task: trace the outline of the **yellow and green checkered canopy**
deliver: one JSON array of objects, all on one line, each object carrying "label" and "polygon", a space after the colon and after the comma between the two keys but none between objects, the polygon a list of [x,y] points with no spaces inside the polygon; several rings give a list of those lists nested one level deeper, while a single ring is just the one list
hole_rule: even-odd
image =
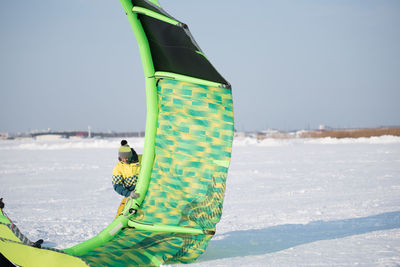
[{"label": "yellow and green checkered canopy", "polygon": [[[159,112],[154,165],[147,194],[134,219],[143,223],[181,226],[213,231],[221,218],[226,179],[231,153],[231,148],[233,133],[233,121],[232,98],[230,89],[213,87],[195,84],[168,79],[161,79],[158,83]],[[165,262],[191,262],[204,252],[211,235],[201,235],[147,232],[126,228],[119,233],[113,240],[87,254],[83,257],[87,262],[95,264],[103,264],[115,266],[129,262],[136,264],[154,265]]]}]

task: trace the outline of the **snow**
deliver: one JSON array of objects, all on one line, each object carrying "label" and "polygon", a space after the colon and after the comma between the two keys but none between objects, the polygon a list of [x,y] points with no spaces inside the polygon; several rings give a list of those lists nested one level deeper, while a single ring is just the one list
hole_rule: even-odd
[{"label": "snow", "polygon": [[[268,139],[261,141],[249,138],[239,138],[234,141],[232,160],[229,173],[222,220],[217,227],[217,234],[210,243],[206,251],[193,266],[394,266],[400,266],[400,137],[385,136],[369,138],[349,139]],[[30,240],[45,239],[46,245],[61,248],[68,247],[94,236],[112,221],[121,198],[113,190],[111,184],[111,171],[116,162],[119,139],[62,139],[58,140],[0,140],[0,197],[4,198],[7,213]],[[143,152],[143,139],[127,139],[138,152]]]}]

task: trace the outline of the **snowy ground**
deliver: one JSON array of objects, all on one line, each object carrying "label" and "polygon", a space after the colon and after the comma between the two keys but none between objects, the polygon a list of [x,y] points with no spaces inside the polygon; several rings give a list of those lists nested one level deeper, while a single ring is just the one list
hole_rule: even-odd
[{"label": "snowy ground", "polygon": [[[235,140],[222,219],[217,228],[217,234],[210,243],[206,253],[192,266],[400,266],[400,137],[386,137],[359,139],[313,139],[265,140],[261,142],[250,139]],[[84,140],[34,141],[0,141],[0,197],[4,198],[7,213],[31,240],[42,238],[47,240],[46,246],[68,247],[94,236],[112,221],[121,198],[111,188],[111,172],[115,163],[120,140],[107,139],[101,140]],[[140,153],[143,148],[143,139],[132,139],[128,142]]]}]

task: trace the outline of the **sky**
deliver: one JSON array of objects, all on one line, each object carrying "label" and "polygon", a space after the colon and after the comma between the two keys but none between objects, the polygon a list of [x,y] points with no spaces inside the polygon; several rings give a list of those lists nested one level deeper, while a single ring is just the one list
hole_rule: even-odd
[{"label": "sky", "polygon": [[[400,126],[400,1],[392,0],[289,0],[227,1],[160,0],[160,4],[168,13],[186,24],[209,60],[232,85],[236,129],[240,131],[260,130],[271,128],[283,130],[314,129],[321,125],[337,128]],[[85,130],[90,126],[93,131],[144,131],[146,116],[144,77],[137,44],[127,19],[119,2],[107,0],[31,1],[24,0],[3,2],[0,12],[0,132],[24,132],[34,130]]]}]

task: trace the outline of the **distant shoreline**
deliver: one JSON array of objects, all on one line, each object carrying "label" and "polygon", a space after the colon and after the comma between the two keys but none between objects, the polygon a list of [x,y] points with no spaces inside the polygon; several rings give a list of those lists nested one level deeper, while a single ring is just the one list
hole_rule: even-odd
[{"label": "distant shoreline", "polygon": [[[272,129],[261,131],[239,132],[235,132],[235,137],[251,137],[260,140],[269,138],[276,139],[303,138],[327,138],[327,137],[340,139],[343,138],[364,138],[384,136],[386,135],[391,136],[400,136],[400,127],[379,127],[375,128],[360,128],[338,129],[333,129],[301,130],[288,132]],[[25,133],[14,135],[10,135],[7,133],[0,133],[0,140],[25,139],[48,140],[62,139],[101,138],[121,138],[144,137],[146,133],[142,132],[91,132],[83,131],[42,131],[44,132]]]},{"label": "distant shoreline", "polygon": [[268,139],[266,138],[278,139],[301,138],[335,138],[339,139],[344,138],[364,138],[384,136],[386,135],[391,136],[400,136],[400,127],[380,127],[376,128],[360,128],[338,129],[329,129],[307,130],[301,130],[294,132],[286,132],[275,130],[269,130],[256,132],[250,133],[252,132],[241,133],[243,132],[237,132],[236,135],[238,137],[242,136],[253,137],[259,140]]},{"label": "distant shoreline", "polygon": [[384,136],[385,135],[396,136],[400,136],[400,127],[393,128],[377,128],[371,129],[367,128],[361,129],[344,129],[336,130],[316,131],[304,132],[298,137],[305,138],[323,138],[327,137],[336,138],[359,138],[364,137],[364,138]]}]

